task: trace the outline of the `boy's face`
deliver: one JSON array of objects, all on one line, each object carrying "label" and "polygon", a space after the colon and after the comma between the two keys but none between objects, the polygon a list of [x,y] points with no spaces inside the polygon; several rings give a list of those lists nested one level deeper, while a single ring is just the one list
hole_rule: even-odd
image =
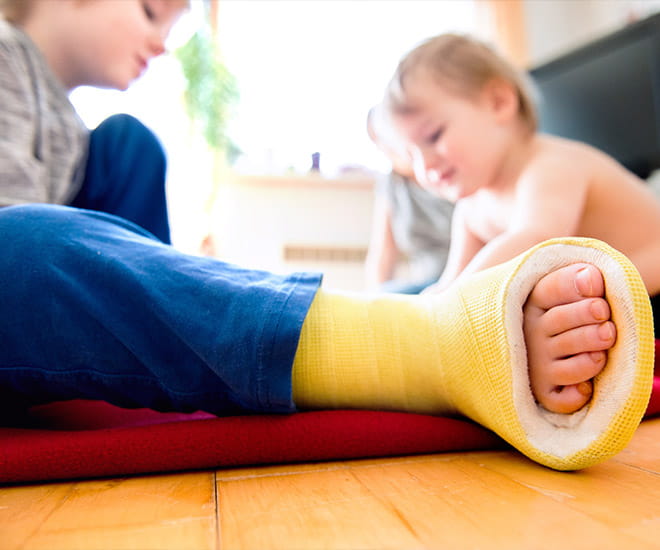
[{"label": "boy's face", "polygon": [[69,3],[74,27],[71,38],[63,43],[71,72],[66,83],[71,87],[83,84],[124,90],[146,70],[149,61],[165,51],[164,43],[172,27],[185,9],[186,3],[178,0],[85,0]]},{"label": "boy's face", "polygon": [[455,202],[489,185],[495,179],[502,156],[502,140],[500,120],[485,94],[479,94],[475,97],[465,97],[449,92],[426,75],[418,74],[411,77],[407,89],[414,111],[408,114],[395,115],[396,126],[406,143],[412,160],[417,181],[426,188],[436,194]]}]

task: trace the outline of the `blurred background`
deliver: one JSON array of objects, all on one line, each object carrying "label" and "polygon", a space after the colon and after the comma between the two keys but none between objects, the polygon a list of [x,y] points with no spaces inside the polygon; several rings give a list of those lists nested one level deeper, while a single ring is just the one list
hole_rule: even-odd
[{"label": "blurred background", "polygon": [[447,31],[471,33],[495,45],[521,68],[530,69],[593,40],[660,11],[660,0],[192,0],[191,10],[178,24],[168,42],[168,54],[153,61],[145,76],[124,93],[86,88],[74,90],[72,100],[90,128],[112,113],[127,112],[137,116],[159,136],[169,156],[168,190],[174,245],[188,253],[216,255],[222,259],[276,271],[300,269],[326,272],[325,285],[359,291],[363,283],[362,269],[370,232],[375,178],[389,171],[389,163],[366,136],[366,118],[369,108],[378,102],[399,58],[423,39]]}]

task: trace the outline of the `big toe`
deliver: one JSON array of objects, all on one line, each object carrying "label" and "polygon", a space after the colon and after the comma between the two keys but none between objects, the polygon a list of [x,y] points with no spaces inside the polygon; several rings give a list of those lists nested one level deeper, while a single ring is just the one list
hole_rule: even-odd
[{"label": "big toe", "polygon": [[604,280],[600,271],[593,265],[582,263],[576,263],[558,269],[544,276],[535,286],[528,299],[528,304],[547,310],[557,306],[581,300],[587,297],[598,297],[604,295]]}]

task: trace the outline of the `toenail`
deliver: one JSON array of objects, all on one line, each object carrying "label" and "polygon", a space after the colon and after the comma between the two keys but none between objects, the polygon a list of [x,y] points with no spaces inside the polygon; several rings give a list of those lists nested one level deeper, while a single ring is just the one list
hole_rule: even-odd
[{"label": "toenail", "polygon": [[614,337],[614,330],[612,324],[608,322],[605,322],[598,327],[598,334],[601,340],[606,341],[611,341]]},{"label": "toenail", "polygon": [[589,266],[581,267],[576,274],[575,283],[575,288],[578,293],[583,296],[593,296],[593,288],[592,281],[591,277],[589,273]]},{"label": "toenail", "polygon": [[595,320],[607,320],[609,317],[608,310],[604,302],[595,299],[591,302],[590,306],[590,310]]},{"label": "toenail", "polygon": [[578,384],[577,385],[577,389],[579,393],[585,396],[590,396],[592,393],[592,386],[591,382],[586,381]]}]

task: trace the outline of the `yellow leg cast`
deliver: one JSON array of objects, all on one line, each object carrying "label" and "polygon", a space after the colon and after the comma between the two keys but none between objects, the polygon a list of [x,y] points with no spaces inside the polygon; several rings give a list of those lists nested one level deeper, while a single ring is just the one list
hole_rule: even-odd
[{"label": "yellow leg cast", "polygon": [[[305,322],[293,372],[294,401],[301,408],[363,408],[398,410],[435,414],[462,413],[497,433],[524,454],[543,465],[562,470],[582,469],[613,456],[628,443],[645,412],[652,386],[654,345],[652,316],[648,296],[636,269],[627,258],[598,240],[570,238],[547,241],[509,262],[475,275],[453,290],[434,296],[351,296],[319,292]],[[551,414],[536,403],[530,389],[526,352],[522,328],[522,307],[535,284],[547,273],[575,262],[588,262],[600,268],[605,280],[607,298],[617,330],[617,343],[609,352],[607,365],[596,379],[591,403],[572,415]]]}]

